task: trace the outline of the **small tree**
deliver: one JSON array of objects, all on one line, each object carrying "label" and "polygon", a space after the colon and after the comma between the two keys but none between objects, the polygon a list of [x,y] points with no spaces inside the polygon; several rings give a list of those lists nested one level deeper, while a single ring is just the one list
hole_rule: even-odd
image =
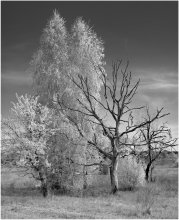
[{"label": "small tree", "polygon": [[47,181],[48,175],[48,171],[51,166],[49,162],[49,149],[47,144],[49,139],[54,133],[53,126],[53,112],[46,107],[41,105],[38,101],[38,97],[28,96],[29,95],[21,96],[16,95],[18,102],[13,104],[12,111],[13,115],[12,119],[4,120],[2,124],[6,136],[9,140],[13,144],[8,146],[4,146],[3,151],[9,153],[13,153],[16,157],[16,165],[27,169],[26,170],[27,174],[31,174],[35,179],[41,181],[41,187],[44,198],[48,193],[48,185]]},{"label": "small tree", "polygon": [[26,174],[30,174],[32,177],[41,182],[41,187],[44,197],[46,197],[49,189],[65,190],[71,184],[75,170],[78,164],[81,165],[85,164],[83,156],[81,164],[77,159],[80,154],[76,152],[77,146],[81,144],[81,139],[76,129],[62,113],[57,116],[54,114],[54,110],[50,109],[46,106],[41,105],[38,101],[39,97],[35,97],[26,95],[19,97],[17,94],[17,103],[13,103],[12,113],[11,118],[3,120],[2,125],[3,134],[2,159],[3,164],[7,164],[15,165],[19,167],[25,168]]},{"label": "small tree", "polygon": [[[146,123],[147,121],[150,123],[144,124],[146,125],[141,128],[140,129],[138,135],[138,139],[140,142],[138,146],[145,146],[143,147],[147,149],[142,151],[138,154],[139,157],[143,157],[145,160],[146,165],[145,170],[145,177],[146,181],[152,181],[152,172],[154,168],[154,164],[164,150],[171,148],[172,148],[177,145],[176,143],[177,139],[175,138],[173,139],[171,135],[171,131],[168,127],[166,123],[164,123],[158,126],[153,122],[155,121],[151,121],[152,117],[150,113],[148,108],[146,108],[146,115],[145,119]],[[162,117],[169,115],[169,113],[167,114],[163,114]]]},{"label": "small tree", "polygon": [[[93,138],[87,140],[89,144],[90,144],[96,148],[100,154],[111,161],[110,170],[112,193],[115,193],[118,189],[118,179],[117,175],[118,163],[118,159],[124,155],[128,149],[126,145],[123,140],[127,139],[129,134],[134,132],[147,124],[152,122],[156,120],[161,117],[161,110],[158,110],[154,116],[148,120],[140,123],[135,123],[134,118],[132,114],[134,110],[139,110],[144,107],[131,107],[131,103],[139,84],[139,81],[132,85],[131,84],[132,76],[131,72],[127,73],[128,66],[128,62],[124,70],[119,71],[122,61],[118,62],[113,64],[112,73],[112,80],[108,79],[106,74],[103,69],[100,68],[100,66],[95,66],[95,70],[101,71],[101,80],[103,87],[103,98],[104,99],[100,100],[95,97],[90,89],[88,78],[78,75],[78,80],[72,76],[70,78],[76,86],[82,93],[85,99],[85,102],[78,97],[77,100],[82,109],[73,108],[75,107],[65,106],[67,109],[84,114],[89,117],[85,120],[87,120],[94,124],[99,126],[104,134],[108,139],[110,143],[110,147],[106,149],[99,145],[98,138],[96,134],[94,134]],[[94,103],[98,103],[99,106],[109,115],[114,122],[110,125],[106,123],[105,118],[102,118],[101,111],[94,106]],[[85,138],[85,134],[82,128],[73,119],[72,122],[77,128],[81,136]],[[61,103],[59,99],[59,103],[63,110],[64,103]],[[93,62],[92,56],[91,60],[92,64]],[[121,76],[121,80],[119,80],[120,74]]]}]

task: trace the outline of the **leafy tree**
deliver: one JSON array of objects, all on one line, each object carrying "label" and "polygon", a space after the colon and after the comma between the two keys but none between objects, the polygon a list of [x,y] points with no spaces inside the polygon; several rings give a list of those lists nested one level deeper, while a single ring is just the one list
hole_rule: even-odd
[{"label": "leafy tree", "polygon": [[[41,99],[44,98],[45,103],[51,104],[57,95],[65,100],[69,96],[72,103],[73,97],[80,96],[79,91],[69,79],[68,75],[78,76],[78,74],[82,75],[88,78],[90,82],[90,88],[95,95],[99,97],[99,93],[101,85],[100,77],[101,73],[100,71],[96,72],[94,67],[99,65],[102,69],[105,64],[103,60],[104,56],[104,49],[102,41],[98,38],[95,32],[84,22],[82,18],[78,18],[75,22],[71,29],[71,32],[68,33],[65,27],[65,22],[63,18],[55,11],[52,17],[49,21],[41,37],[40,46],[38,50],[33,57],[31,64],[31,71],[33,72],[34,84],[34,89],[35,93],[39,95]],[[93,57],[95,64],[91,63],[91,57]],[[68,98],[65,102],[69,103]]]},{"label": "leafy tree", "polygon": [[33,83],[34,88],[34,92],[40,96],[40,102],[46,103],[50,105],[53,97],[57,92],[65,90],[67,81],[64,76],[67,74],[69,62],[68,61],[68,51],[67,38],[68,38],[64,19],[59,16],[57,12],[54,12],[52,19],[50,19],[47,25],[42,34],[40,42],[40,47],[34,55],[31,62],[31,70],[33,74],[34,84]]},{"label": "leafy tree", "polygon": [[12,122],[12,118],[11,120],[6,118],[2,118],[1,121],[1,165],[4,166],[12,167],[12,166],[16,165],[16,163],[19,159],[19,157],[17,153],[15,154],[12,150],[12,146],[15,146],[16,144],[16,140],[14,134],[13,136],[13,131],[17,130],[18,132],[19,128],[16,124]]},{"label": "leafy tree", "polygon": [[41,188],[44,196],[47,196],[49,189],[63,189],[69,186],[76,168],[74,159],[77,145],[81,142],[78,133],[63,114],[56,116],[53,109],[50,109],[46,106],[44,106],[38,102],[39,97],[35,97],[26,95],[19,97],[17,94],[17,103],[13,103],[12,113],[12,117],[3,121],[3,134],[5,138],[4,141],[2,151],[3,162],[15,165],[19,167],[25,168],[27,174],[32,175],[37,180],[41,181]]},{"label": "leafy tree", "polygon": [[[72,107],[80,110],[81,106],[76,100],[77,96],[85,104],[85,99],[84,95],[81,91],[70,79],[72,77],[78,80],[78,75],[86,77],[90,83],[89,89],[97,99],[100,99],[100,89],[102,84],[100,79],[101,71],[96,69],[97,66],[104,70],[104,66],[105,64],[103,60],[104,56],[104,51],[103,42],[98,38],[96,34],[85,22],[82,18],[77,18],[70,31],[67,31],[64,19],[55,11],[52,17],[49,21],[42,35],[39,48],[33,57],[31,64],[31,71],[33,72],[34,86],[34,91],[36,95],[40,96],[40,102],[55,110],[56,116],[60,118],[62,113],[68,120],[70,124],[74,126],[73,121],[81,126],[85,132],[85,136],[91,136],[95,131],[95,126],[90,123],[92,122],[85,120],[88,116],[83,114],[82,112],[75,112],[70,110]],[[81,143],[83,143],[83,147],[81,147],[81,151],[84,151],[83,155],[88,154],[87,147],[86,139],[81,137]],[[93,104],[98,109],[98,103],[93,99]],[[68,137],[71,141],[71,133],[68,132]],[[59,103],[63,103],[63,108],[57,104]],[[93,56],[93,63],[90,61]],[[83,161],[84,165],[86,163],[84,159]],[[77,130],[75,126],[73,130]],[[89,158],[89,155],[86,157]]]},{"label": "leafy tree", "polygon": [[30,173],[33,177],[41,182],[41,186],[42,190],[44,196],[47,196],[48,191],[47,186],[48,185],[47,180],[48,176],[48,172],[51,167],[49,160],[49,153],[48,141],[55,131],[53,128],[53,111],[46,107],[41,105],[38,101],[38,97],[28,96],[29,95],[21,96],[17,96],[17,103],[13,103],[12,112],[13,117],[7,120],[3,120],[4,131],[11,143],[8,148],[4,146],[3,152],[12,153],[16,156],[16,163],[17,165],[26,169],[27,174]]}]

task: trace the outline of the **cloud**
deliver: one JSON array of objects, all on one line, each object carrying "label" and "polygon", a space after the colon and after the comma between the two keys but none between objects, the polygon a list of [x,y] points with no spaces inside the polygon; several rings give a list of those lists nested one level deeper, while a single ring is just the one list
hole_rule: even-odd
[{"label": "cloud", "polygon": [[178,125],[173,123],[170,123],[170,127],[172,132],[172,136],[175,138],[178,137]]},{"label": "cloud", "polygon": [[7,117],[9,115],[9,111],[12,106],[11,103],[12,101],[15,102],[17,101],[15,95],[16,93],[20,95],[26,93],[31,94],[32,90],[32,80],[31,76],[24,73],[14,72],[8,72],[8,74],[2,74],[1,77],[1,104],[2,102],[1,111],[3,117]]},{"label": "cloud", "polygon": [[174,90],[178,88],[177,80],[169,79],[165,78],[167,79],[151,78],[147,78],[149,79],[145,79],[144,82],[142,82],[139,88],[143,90],[159,90],[164,89],[164,90],[166,89],[172,91],[174,88]]},{"label": "cloud", "polygon": [[34,43],[29,39],[28,41],[20,42],[18,42],[12,45],[9,45],[5,47],[3,47],[3,51],[7,54],[6,55],[10,56],[8,55],[14,55],[18,53],[20,53],[20,54],[25,52],[26,54],[34,45]]},{"label": "cloud", "polygon": [[178,77],[177,72],[166,72],[168,71],[163,69],[161,70],[155,70],[157,71],[151,70],[149,70],[137,71],[141,73],[140,74],[136,74],[135,78],[139,77],[141,80],[141,82],[138,89],[138,96],[141,101],[144,102],[153,108],[162,107],[164,106],[176,115],[178,99]]},{"label": "cloud", "polygon": [[33,82],[31,74],[27,74],[26,72],[22,73],[23,72],[17,72],[13,71],[15,72],[10,72],[3,74],[2,72],[1,79],[1,83],[3,84],[6,83],[4,84],[14,85],[12,84],[17,85],[32,85],[32,81]]},{"label": "cloud", "polygon": [[[168,121],[168,124],[171,129],[173,137],[177,137],[178,135],[178,123],[177,125],[178,117],[178,76],[177,72],[173,71],[167,71],[167,69],[162,68],[164,69],[160,69],[154,70],[155,69],[147,70],[136,70],[134,74],[132,74],[133,79],[131,83],[133,86],[136,81],[140,78],[140,83],[138,88],[137,93],[134,97],[132,104],[132,106],[139,106],[148,105],[150,110],[151,114],[155,113],[157,109],[164,107],[163,113],[170,113],[170,115],[161,119],[161,123],[162,122]],[[144,113],[143,111],[137,111],[136,115],[136,118],[140,120],[143,117]],[[111,78],[110,74],[108,78]]]},{"label": "cloud", "polygon": [[164,80],[156,80],[155,82],[151,83],[149,83],[142,85],[141,86],[143,90],[154,90],[167,89],[168,91],[168,88],[171,92],[171,89],[177,89],[178,87],[176,83],[168,82],[167,82]]},{"label": "cloud", "polygon": [[152,69],[143,70],[139,69],[138,71],[138,69],[134,72],[136,72],[135,76],[140,78],[141,79],[141,83],[151,82],[155,81],[166,82],[171,82],[177,84],[178,76],[177,70],[175,71],[170,71],[166,69],[165,70],[163,69],[154,69],[150,68]]},{"label": "cloud", "polygon": [[34,52],[33,51],[34,46],[33,43],[29,42],[18,42],[18,43],[11,45],[7,45],[6,47],[2,45],[2,72],[5,72],[24,71],[29,68],[29,63]]},{"label": "cloud", "polygon": [[27,41],[29,42],[20,42],[16,44],[12,45],[14,46],[9,47],[9,50],[16,52],[19,51],[24,51],[28,49],[29,49],[29,46],[30,48],[33,44],[34,43]]}]

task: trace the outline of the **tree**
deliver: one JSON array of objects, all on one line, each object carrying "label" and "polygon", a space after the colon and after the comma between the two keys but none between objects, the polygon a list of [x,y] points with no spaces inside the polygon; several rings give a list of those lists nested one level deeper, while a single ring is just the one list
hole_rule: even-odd
[{"label": "tree", "polygon": [[[101,72],[99,70],[98,72],[94,71],[94,67],[99,65],[102,69],[105,64],[103,60],[104,56],[104,49],[102,41],[98,38],[96,34],[85,22],[82,18],[77,18],[72,27],[70,32],[67,32],[64,19],[55,11],[52,17],[49,21],[42,35],[39,50],[35,53],[31,62],[31,70],[33,74],[34,84],[34,92],[39,95],[41,100],[46,103],[53,107],[53,102],[52,102],[57,95],[65,101],[69,104],[69,98],[73,105],[75,101],[72,97],[78,97],[80,96],[78,88],[74,87],[74,84],[69,80],[68,76],[73,74],[73,77],[77,77],[79,74],[87,77],[90,82],[90,88],[99,99],[99,93],[101,85],[100,76]],[[91,64],[91,56],[94,60],[95,66]]]},{"label": "tree", "polygon": [[76,166],[75,158],[76,148],[80,141],[78,133],[68,120],[62,113],[57,116],[54,114],[54,110],[42,105],[38,101],[39,97],[25,95],[20,97],[17,94],[17,103],[13,103],[12,113],[11,118],[3,120],[2,127],[4,140],[3,141],[2,153],[3,161],[6,165],[7,163],[20,167],[25,168],[25,172],[41,182],[41,187],[43,195],[47,197],[49,189],[53,190],[55,189],[62,190],[66,189],[73,177]]},{"label": "tree", "polygon": [[[79,98],[76,99],[81,107],[81,109],[76,109],[73,107],[65,106],[70,110],[81,113],[89,117],[85,120],[89,120],[92,124],[98,125],[103,133],[108,139],[110,143],[110,147],[105,149],[98,144],[98,138],[96,134],[90,139],[86,138],[89,144],[91,144],[102,155],[110,161],[110,172],[112,193],[115,193],[118,189],[118,178],[117,174],[118,164],[119,157],[123,157],[128,154],[129,149],[127,144],[124,140],[128,140],[128,136],[139,129],[148,124],[162,117],[161,113],[162,109],[157,111],[155,115],[147,120],[146,120],[137,124],[134,120],[133,112],[136,110],[141,110],[144,106],[136,107],[132,107],[131,103],[139,84],[139,80],[132,85],[132,76],[131,72],[127,72],[128,66],[128,62],[123,71],[119,71],[121,66],[122,60],[112,64],[112,78],[113,79],[109,80],[104,70],[97,66],[95,70],[101,71],[101,80],[103,87],[103,99],[101,100],[97,99],[92,93],[90,89],[88,78],[84,76],[78,75],[78,81],[73,77],[71,77],[72,82],[76,85],[83,94],[85,98],[85,102]],[[113,119],[113,122],[107,124],[104,117],[102,117],[100,110],[95,108],[94,104],[92,103],[97,102],[101,109],[111,116],[111,122]],[[81,136],[85,138],[85,134],[82,128],[75,121],[71,119],[72,123],[76,126]],[[62,104],[59,99],[59,105],[63,108],[63,102]],[[93,64],[93,60],[91,57],[91,61]],[[128,146],[131,146],[130,142]],[[121,79],[118,78],[121,76]]]},{"label": "tree", "polygon": [[60,17],[56,11],[55,11],[52,19],[50,19],[47,25],[42,34],[40,42],[40,46],[36,53],[33,56],[31,63],[31,71],[33,74],[33,82],[34,93],[40,96],[40,102],[50,105],[52,104],[51,102],[52,98],[57,92],[65,90],[66,86],[66,81],[63,75],[67,74],[68,58],[67,31],[65,27],[65,23],[64,19]]},{"label": "tree", "polygon": [[[151,115],[148,108],[146,108],[146,114],[145,121],[148,122],[146,121],[150,122],[146,124],[141,128],[140,129],[138,133],[138,139],[139,143],[138,146],[143,146],[144,150],[138,153],[137,152],[138,157],[142,157],[145,158],[146,167],[145,168],[145,178],[147,182],[152,181],[152,172],[154,168],[154,164],[155,162],[159,157],[163,151],[173,147],[177,145],[176,143],[177,139],[175,138],[173,139],[171,135],[171,131],[168,127],[166,123],[161,124],[157,126],[154,121],[151,121],[152,116]],[[169,115],[169,113],[165,114],[163,114],[162,117]]]},{"label": "tree", "polygon": [[15,161],[18,166],[26,169],[27,174],[31,174],[35,179],[41,181],[41,187],[44,198],[48,193],[48,182],[47,180],[48,176],[48,172],[51,167],[49,160],[49,150],[48,141],[55,131],[53,128],[53,111],[46,107],[41,105],[38,101],[38,97],[28,96],[29,95],[21,96],[16,95],[17,99],[17,103],[13,103],[12,112],[13,117],[7,120],[3,120],[2,126],[4,127],[4,131],[6,136],[9,140],[11,144],[3,146],[3,152],[10,153],[16,155]]},{"label": "tree", "polygon": [[16,155],[12,149],[12,146],[15,146],[16,144],[16,139],[14,135],[13,136],[13,131],[17,130],[18,132],[19,126],[18,128],[17,124],[13,123],[12,120],[6,118],[2,118],[1,121],[1,138],[2,136],[1,143],[1,166],[5,165],[6,166],[10,167],[14,166],[19,159],[19,155],[16,152]]},{"label": "tree", "polygon": [[[55,11],[52,17],[49,21],[42,35],[39,48],[31,62],[31,70],[33,74],[35,96],[36,95],[40,96],[39,100],[43,104],[47,104],[48,107],[54,109],[56,116],[60,118],[62,113],[67,119],[71,118],[82,127],[85,132],[85,136],[91,136],[95,131],[95,125],[84,119],[88,117],[81,112],[77,112],[71,111],[68,107],[63,113],[59,107],[58,102],[59,100],[69,107],[74,107],[80,110],[81,106],[76,102],[76,98],[78,97],[85,102],[85,97],[79,88],[75,86],[69,78],[72,76],[77,80],[79,75],[86,77],[90,83],[89,89],[96,99],[100,99],[100,89],[102,84],[100,79],[101,73],[100,69],[95,71],[97,66],[104,70],[104,66],[105,64],[103,60],[104,56],[104,51],[103,42],[99,39],[94,31],[85,22],[82,18],[77,18],[70,31],[67,31],[64,19]],[[84,146],[80,149],[86,152],[87,141],[81,137],[81,142]],[[71,133],[68,131],[68,137],[71,141]],[[97,107],[98,103],[94,100],[93,105]],[[94,63],[91,63],[91,57],[93,57]],[[69,119],[69,124],[73,125],[73,124]],[[84,165],[86,163],[83,159]]]}]

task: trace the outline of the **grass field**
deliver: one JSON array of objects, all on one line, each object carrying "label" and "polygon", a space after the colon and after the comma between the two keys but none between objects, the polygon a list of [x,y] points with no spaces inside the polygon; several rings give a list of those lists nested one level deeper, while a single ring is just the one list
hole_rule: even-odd
[{"label": "grass field", "polygon": [[33,188],[34,182],[33,180],[18,174],[15,171],[3,168],[1,172],[1,218],[11,219],[12,218],[18,219],[27,218],[33,219],[34,218],[92,218],[128,218],[161,218],[178,219],[178,169],[167,166],[159,166],[154,170],[154,175],[156,178],[156,182],[150,184],[145,187],[137,189],[133,191],[119,191],[116,196],[110,195],[110,187],[108,183],[105,185],[100,185],[100,184],[92,186],[82,193],[77,193],[74,195],[54,195],[47,198],[43,198],[38,190]]}]

